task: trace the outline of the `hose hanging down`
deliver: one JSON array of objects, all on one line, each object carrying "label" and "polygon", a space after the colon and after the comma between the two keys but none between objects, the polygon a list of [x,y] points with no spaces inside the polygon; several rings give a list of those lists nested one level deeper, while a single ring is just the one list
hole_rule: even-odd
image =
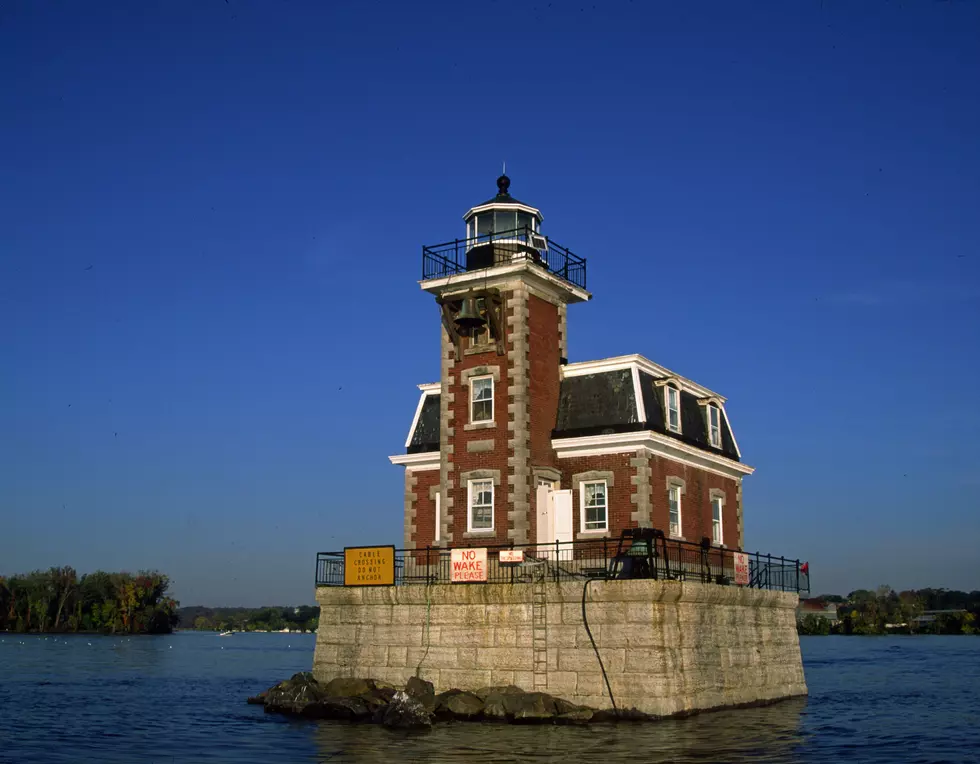
[{"label": "hose hanging down", "polygon": [[584,584],[582,596],[582,613],[583,623],[597,658],[601,671],[613,708],[615,715],[619,718],[619,713],[603,662],[588,623],[586,608],[586,598],[589,585],[592,581],[599,580],[605,580],[598,578],[589,578]]}]

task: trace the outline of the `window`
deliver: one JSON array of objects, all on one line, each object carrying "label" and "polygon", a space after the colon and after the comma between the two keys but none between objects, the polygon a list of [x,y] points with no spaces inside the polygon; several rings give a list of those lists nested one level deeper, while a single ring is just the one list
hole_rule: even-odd
[{"label": "window", "polygon": [[434,523],[435,527],[434,532],[434,541],[438,543],[440,541],[441,531],[441,518],[440,516],[441,492],[435,493],[434,516]]},{"label": "window", "polygon": [[583,532],[590,531],[603,531],[608,529],[607,498],[607,483],[604,481],[582,482],[580,490],[581,514],[581,528]]},{"label": "window", "polygon": [[714,544],[719,545],[723,544],[722,516],[723,500],[720,496],[716,496],[711,498],[712,512],[712,540]]},{"label": "window", "polygon": [[470,383],[471,393],[471,423],[488,422],[493,421],[493,377],[480,377],[471,379]]},{"label": "window", "polygon": [[472,330],[471,339],[471,346],[485,345],[491,342],[491,334],[489,317],[487,317],[486,302],[485,298],[480,297],[476,299],[476,304],[478,313],[487,318],[482,327],[478,327]]},{"label": "window", "polygon": [[707,405],[708,412],[710,445],[716,448],[721,448],[722,442],[721,436],[720,415],[720,409],[712,404]]},{"label": "window", "polygon": [[492,212],[485,212],[479,214],[476,218],[476,236],[481,237],[489,235],[493,224],[493,217]]},{"label": "window", "polygon": [[495,233],[510,232],[516,228],[516,212],[513,210],[501,210],[497,209],[494,213],[494,229]]},{"label": "window", "polygon": [[527,232],[533,231],[531,214],[519,211],[517,214],[517,227],[521,230],[518,236],[523,236]]},{"label": "window", "polygon": [[669,535],[672,537],[681,537],[681,487],[676,485],[671,485],[669,489]]},{"label": "window", "polygon": [[665,397],[667,413],[667,425],[669,430],[678,433],[681,431],[680,418],[680,392],[676,388],[669,386],[665,386]]},{"label": "window", "polygon": [[478,531],[493,530],[493,508],[494,488],[492,479],[469,481],[468,487],[469,501],[469,514],[468,531]]}]

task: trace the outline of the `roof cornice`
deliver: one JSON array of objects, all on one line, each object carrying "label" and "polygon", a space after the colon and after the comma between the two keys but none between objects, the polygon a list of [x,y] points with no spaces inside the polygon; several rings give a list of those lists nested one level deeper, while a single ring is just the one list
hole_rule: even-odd
[{"label": "roof cornice", "polygon": [[540,210],[519,202],[512,201],[510,202],[488,202],[471,208],[463,215],[463,219],[467,220],[475,214],[482,212],[496,209],[525,211],[537,217],[540,223],[544,220]]},{"label": "roof cornice", "polygon": [[754,473],[755,468],[714,453],[705,451],[654,431],[635,431],[623,433],[567,438],[552,439],[551,443],[559,458],[570,458],[610,453],[619,453],[643,449],[655,454],[731,478],[740,478]]},{"label": "roof cornice", "polygon": [[440,466],[440,452],[435,451],[417,453],[392,455],[388,457],[390,462],[395,465],[407,467],[407,469],[418,470],[438,469]]},{"label": "roof cornice", "polygon": [[440,278],[419,281],[421,289],[441,297],[458,293],[463,294],[476,287],[487,288],[500,286],[521,279],[536,286],[543,291],[570,303],[590,300],[592,296],[588,291],[554,275],[535,264],[525,261],[469,271]]},{"label": "roof cornice", "polygon": [[700,398],[714,398],[723,403],[728,399],[697,383],[653,362],[639,354],[626,355],[590,361],[571,363],[561,367],[562,378],[627,369],[631,369],[635,366],[639,371],[644,371],[658,378],[673,378],[681,385],[682,389],[695,395]]}]

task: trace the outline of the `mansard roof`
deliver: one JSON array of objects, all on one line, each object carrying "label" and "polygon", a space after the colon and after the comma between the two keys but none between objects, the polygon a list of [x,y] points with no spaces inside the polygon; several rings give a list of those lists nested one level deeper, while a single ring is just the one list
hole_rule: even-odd
[{"label": "mansard roof", "polygon": [[[725,410],[725,399],[712,391],[638,355],[630,355],[562,366],[558,411],[552,437],[556,440],[637,432],[653,432],[694,448],[738,462],[740,453]],[[422,393],[406,444],[406,454],[418,454],[440,451],[440,388],[438,384],[419,385]],[[673,432],[666,427],[664,389],[669,384],[680,391],[681,432]],[[715,404],[721,412],[721,448],[716,448],[710,444],[706,405]]]}]

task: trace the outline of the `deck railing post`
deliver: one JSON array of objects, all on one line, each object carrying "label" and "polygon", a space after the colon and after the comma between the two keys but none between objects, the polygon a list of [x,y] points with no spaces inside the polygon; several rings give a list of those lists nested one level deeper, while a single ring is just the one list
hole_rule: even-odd
[{"label": "deck railing post", "polygon": [[554,575],[556,584],[560,579],[560,570],[559,566],[560,560],[560,541],[556,538],[555,545],[555,552]]},{"label": "deck railing post", "polygon": [[800,562],[797,558],[796,563],[796,589],[797,595],[800,591]]}]

